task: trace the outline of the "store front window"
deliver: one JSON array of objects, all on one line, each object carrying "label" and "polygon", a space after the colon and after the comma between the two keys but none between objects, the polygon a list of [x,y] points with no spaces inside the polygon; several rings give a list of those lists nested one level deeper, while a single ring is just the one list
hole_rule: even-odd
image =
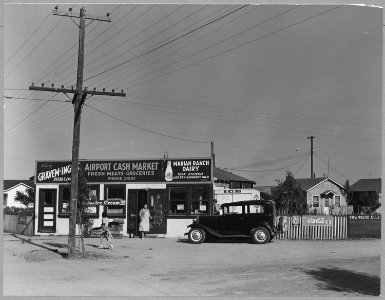
[{"label": "store front window", "polygon": [[[59,198],[58,213],[59,217],[69,217],[70,211],[71,188],[70,185],[59,185]],[[92,218],[99,218],[99,205],[97,202],[99,198],[99,185],[89,185],[90,192],[90,196],[87,209],[88,211],[88,216]]]},{"label": "store front window", "polygon": [[211,186],[205,186],[171,186],[169,189],[169,197],[170,201],[169,208],[169,215],[182,215],[184,216],[204,214],[209,214],[209,197],[210,199],[209,188]]},{"label": "store front window", "polygon": [[187,207],[188,189],[187,189],[183,187],[171,187],[170,190],[170,214],[179,214],[186,215],[187,211]]},{"label": "store front window", "polygon": [[108,185],[106,186],[105,187],[105,200],[107,200],[111,203],[107,205],[105,205],[105,212],[107,213],[107,217],[114,218],[118,217],[119,218],[125,218],[126,216],[126,206],[125,185]]},{"label": "store front window", "polygon": [[208,198],[209,200],[208,193],[208,189],[205,187],[192,187],[191,206],[191,214],[207,214],[208,212]]}]

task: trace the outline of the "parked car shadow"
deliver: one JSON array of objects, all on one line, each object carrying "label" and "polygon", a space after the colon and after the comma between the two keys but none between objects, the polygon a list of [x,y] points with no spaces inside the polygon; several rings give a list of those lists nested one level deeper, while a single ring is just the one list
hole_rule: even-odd
[{"label": "parked car shadow", "polygon": [[354,292],[358,293],[362,295],[373,296],[380,296],[380,277],[356,272],[349,270],[329,268],[321,268],[317,270],[308,270],[304,272],[312,276],[320,282],[319,285],[322,289],[344,292],[345,291],[350,293]]}]

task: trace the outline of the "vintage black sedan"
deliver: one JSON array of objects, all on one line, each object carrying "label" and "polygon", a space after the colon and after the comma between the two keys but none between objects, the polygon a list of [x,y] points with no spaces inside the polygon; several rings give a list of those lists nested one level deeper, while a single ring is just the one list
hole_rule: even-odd
[{"label": "vintage black sedan", "polygon": [[251,200],[249,201],[243,201],[227,203],[221,205],[221,211],[220,215],[204,216],[200,216],[189,226],[190,230],[187,234],[190,242],[195,244],[199,244],[206,240],[214,240],[220,238],[229,238],[250,237],[254,243],[259,244],[270,242],[274,237],[282,228],[282,222],[280,222],[281,226],[277,226],[276,219],[275,203],[271,200]]}]

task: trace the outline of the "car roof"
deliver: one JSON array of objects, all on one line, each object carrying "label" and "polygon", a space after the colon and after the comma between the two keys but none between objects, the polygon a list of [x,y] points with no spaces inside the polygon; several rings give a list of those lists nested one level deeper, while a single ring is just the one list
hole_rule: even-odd
[{"label": "car roof", "polygon": [[270,203],[275,203],[271,200],[249,200],[245,201],[241,201],[225,203],[221,205],[221,207],[225,206],[240,205],[254,204],[254,205]]}]

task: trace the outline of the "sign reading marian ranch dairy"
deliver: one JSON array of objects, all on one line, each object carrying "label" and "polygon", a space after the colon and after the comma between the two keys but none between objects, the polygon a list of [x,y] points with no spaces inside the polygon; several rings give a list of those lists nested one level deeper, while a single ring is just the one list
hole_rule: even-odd
[{"label": "sign reading marian ranch dairy", "polygon": [[[157,182],[170,181],[174,182],[187,181],[211,181],[211,159],[186,159],[184,160],[170,160],[166,161],[160,160],[146,160],[124,161],[97,161],[83,160],[79,161],[80,168],[89,183],[112,182]],[[36,169],[36,183],[62,183],[71,181],[71,161],[54,161],[52,162],[37,162]]]}]

